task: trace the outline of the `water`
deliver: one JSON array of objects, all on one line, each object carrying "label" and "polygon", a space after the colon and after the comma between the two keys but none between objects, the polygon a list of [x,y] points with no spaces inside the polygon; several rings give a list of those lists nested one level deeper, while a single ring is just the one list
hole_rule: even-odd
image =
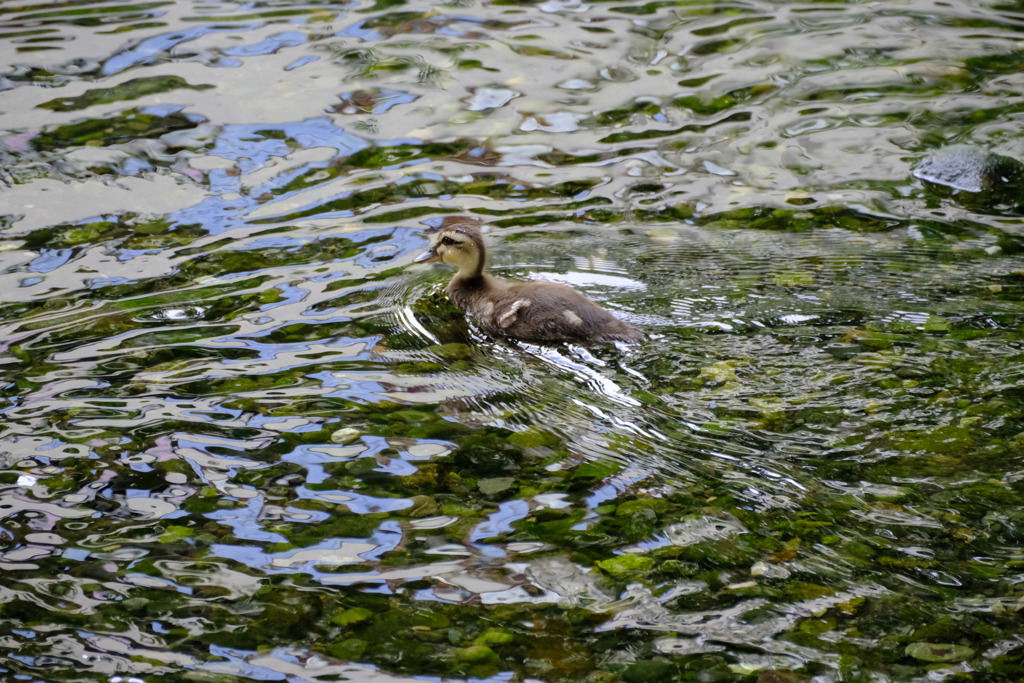
[{"label": "water", "polygon": [[[18,681],[464,680],[993,681],[1022,679],[1024,401],[1022,213],[1016,197],[980,202],[926,188],[911,171],[932,149],[965,142],[1021,159],[1024,8],[1018,3],[514,2],[145,3],[59,2],[0,6],[0,413],[0,679]],[[483,336],[443,295],[449,269],[410,263],[446,216],[487,220],[492,270],[511,279],[544,278],[570,284],[647,332],[648,343],[630,348],[542,347]]]}]

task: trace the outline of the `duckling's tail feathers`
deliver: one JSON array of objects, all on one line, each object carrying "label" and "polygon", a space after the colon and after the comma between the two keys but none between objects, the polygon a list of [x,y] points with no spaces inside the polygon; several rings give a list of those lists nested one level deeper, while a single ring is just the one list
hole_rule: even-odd
[{"label": "duckling's tail feathers", "polygon": [[604,343],[622,342],[629,343],[637,343],[645,340],[646,336],[642,331],[630,324],[615,318],[615,323],[610,324],[596,337],[596,341]]}]

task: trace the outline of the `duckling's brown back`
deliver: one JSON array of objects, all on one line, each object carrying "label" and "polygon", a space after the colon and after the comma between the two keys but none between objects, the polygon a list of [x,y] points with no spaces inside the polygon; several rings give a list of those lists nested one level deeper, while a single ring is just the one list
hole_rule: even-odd
[{"label": "duckling's brown back", "polygon": [[637,328],[617,318],[580,293],[566,286],[549,282],[532,282],[511,285],[492,296],[493,308],[487,321],[483,316],[477,315],[486,331],[534,341],[567,341],[581,343],[591,342],[640,341],[644,335]]}]

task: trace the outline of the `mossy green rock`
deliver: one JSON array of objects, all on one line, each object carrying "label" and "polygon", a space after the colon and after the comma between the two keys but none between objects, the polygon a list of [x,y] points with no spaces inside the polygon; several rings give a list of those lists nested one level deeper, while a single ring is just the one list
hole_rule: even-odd
[{"label": "mossy green rock", "polygon": [[408,510],[408,515],[413,518],[419,518],[431,516],[437,514],[440,509],[439,505],[433,498],[423,495],[418,495],[411,498],[412,505]]},{"label": "mossy green rock", "polygon": [[598,561],[596,564],[600,570],[613,578],[621,580],[633,578],[639,578],[649,573],[655,565],[655,561],[652,557],[630,554],[624,554],[605,560]]},{"label": "mossy green rock", "polygon": [[533,447],[540,447],[557,443],[557,438],[538,430],[528,430],[514,433],[509,436],[509,442],[513,444],[524,448]]},{"label": "mossy green rock", "polygon": [[331,434],[331,442],[344,445],[352,442],[359,438],[361,434],[359,430],[352,428],[344,428],[337,430]]},{"label": "mossy green rock", "polygon": [[469,345],[458,343],[447,343],[447,344],[428,347],[427,350],[446,360],[467,360],[473,357],[473,349]]},{"label": "mossy green rock", "polygon": [[931,663],[954,662],[966,660],[974,656],[975,652],[971,647],[953,644],[931,643],[918,642],[907,646],[906,651],[907,655],[919,660]]},{"label": "mossy green rock", "polygon": [[368,643],[363,640],[351,638],[339,641],[328,646],[326,651],[332,656],[342,660],[350,661],[358,659],[363,653],[367,647]]},{"label": "mossy green rock", "polygon": [[644,660],[638,661],[631,665],[623,674],[623,679],[629,683],[646,683],[671,680],[677,668],[667,661],[654,659],[652,660]]},{"label": "mossy green rock", "polygon": [[458,650],[457,655],[459,661],[468,664],[477,666],[495,663],[499,660],[498,655],[489,647],[485,645],[473,645]]},{"label": "mossy green rock", "polygon": [[511,477],[499,477],[480,480],[478,483],[478,487],[481,493],[488,495],[496,494],[505,491],[514,485],[515,479]]},{"label": "mossy green rock", "polygon": [[195,530],[191,528],[175,525],[171,525],[167,527],[165,534],[160,537],[160,543],[169,543],[193,536],[195,532]]},{"label": "mossy green rock", "polygon": [[442,613],[431,610],[421,610],[416,612],[413,618],[413,623],[418,626],[423,626],[429,628],[442,628],[450,624],[450,619]]},{"label": "mossy green rock", "polygon": [[616,516],[626,516],[650,510],[657,514],[665,510],[669,505],[667,501],[659,499],[643,498],[626,501],[618,505],[615,510]]},{"label": "mossy green rock", "polygon": [[368,620],[373,616],[373,612],[365,608],[359,607],[355,607],[344,611],[334,616],[331,621],[335,624],[341,626],[347,626]]},{"label": "mossy green rock", "polygon": [[492,646],[506,644],[515,641],[515,635],[500,628],[489,628],[482,634],[472,641],[477,645]]}]

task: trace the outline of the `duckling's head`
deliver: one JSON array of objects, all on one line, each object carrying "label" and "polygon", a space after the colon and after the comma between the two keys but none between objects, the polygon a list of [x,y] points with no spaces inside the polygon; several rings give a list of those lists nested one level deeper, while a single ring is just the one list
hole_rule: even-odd
[{"label": "duckling's head", "polygon": [[456,266],[459,270],[456,277],[479,277],[482,272],[486,253],[482,233],[477,225],[469,223],[453,225],[441,231],[430,249],[415,258],[414,262],[423,262],[444,261]]}]

